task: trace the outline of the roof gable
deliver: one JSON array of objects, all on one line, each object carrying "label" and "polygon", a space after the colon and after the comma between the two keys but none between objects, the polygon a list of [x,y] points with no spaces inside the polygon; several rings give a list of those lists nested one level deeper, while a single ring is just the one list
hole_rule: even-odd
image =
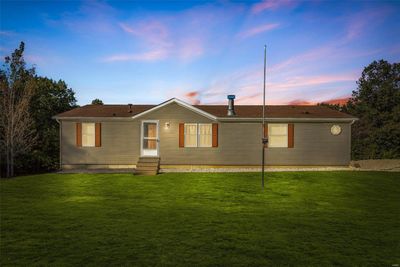
[{"label": "roof gable", "polygon": [[217,119],[217,117],[205,111],[176,98],[172,98],[172,99],[166,101],[162,103],[147,110],[132,116],[132,120],[140,117],[146,114],[148,114],[161,108],[167,105],[174,103],[178,104],[178,105],[183,107],[194,112],[203,116],[210,119],[215,120]]}]

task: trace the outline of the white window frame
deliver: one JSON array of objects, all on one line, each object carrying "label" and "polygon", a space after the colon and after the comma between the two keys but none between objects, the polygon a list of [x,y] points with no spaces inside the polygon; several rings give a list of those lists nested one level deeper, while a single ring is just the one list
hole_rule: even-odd
[{"label": "white window frame", "polygon": [[[95,147],[96,140],[96,128],[95,123],[89,122],[83,122],[82,125],[81,137],[82,143],[82,147]],[[86,129],[87,125],[92,125],[94,130],[93,135],[93,140],[92,144],[88,144],[85,142],[84,142],[87,138],[85,140],[84,136],[86,135],[86,136],[88,135],[84,133],[84,129]]]},{"label": "white window frame", "polygon": [[[197,140],[198,147],[212,147],[212,124],[210,123],[199,123],[197,129],[198,131],[197,136],[198,142]],[[210,137],[211,135],[211,141],[209,146],[203,146],[205,145],[201,146],[200,143],[200,125],[209,125],[211,128],[211,132]]]},{"label": "white window frame", "polygon": [[[288,124],[276,123],[269,123],[268,126],[268,137],[269,141],[268,144],[268,148],[288,148]],[[271,144],[271,136],[285,136],[286,138],[286,146],[282,146],[276,145]],[[272,135],[271,127],[273,127],[274,126],[285,126],[286,130],[286,134],[285,135],[281,134],[277,135]]]},{"label": "white window frame", "polygon": [[[199,128],[197,123],[184,123],[184,147],[192,148],[193,147],[198,147],[198,130]],[[192,146],[193,145],[187,145],[186,138],[186,126],[196,126],[196,144]]]}]

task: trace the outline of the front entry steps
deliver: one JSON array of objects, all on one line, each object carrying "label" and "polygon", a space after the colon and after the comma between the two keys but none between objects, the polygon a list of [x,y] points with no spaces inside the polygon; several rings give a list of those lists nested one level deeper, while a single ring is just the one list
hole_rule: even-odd
[{"label": "front entry steps", "polygon": [[160,158],[158,157],[140,157],[137,163],[136,168],[135,174],[142,175],[157,175],[159,171],[160,163]]}]

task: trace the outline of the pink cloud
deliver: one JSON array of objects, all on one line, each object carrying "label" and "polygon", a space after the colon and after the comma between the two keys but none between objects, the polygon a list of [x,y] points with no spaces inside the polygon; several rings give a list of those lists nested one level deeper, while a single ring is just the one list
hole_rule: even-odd
[{"label": "pink cloud", "polygon": [[119,24],[120,28],[127,34],[134,36],[146,51],[138,53],[127,53],[112,55],[102,59],[107,62],[124,61],[154,61],[174,57],[186,62],[203,55],[204,49],[203,44],[204,42],[200,36],[193,36],[189,34],[179,35],[168,27],[166,23],[152,19],[151,21],[146,20],[131,24],[123,23]]},{"label": "pink cloud", "polygon": [[317,103],[313,102],[312,102],[300,99],[296,99],[291,101],[290,101],[286,104],[291,105],[314,105]]},{"label": "pink cloud", "polygon": [[348,96],[338,97],[340,98],[329,99],[322,102],[322,103],[338,105],[344,105],[348,102],[351,97],[350,95],[346,95]]},{"label": "pink cloud", "polygon": [[278,82],[272,82],[269,86],[271,90],[278,91],[286,90],[294,88],[304,87],[308,87],[312,86],[325,84],[330,83],[334,83],[352,81],[356,82],[358,75],[354,72],[352,73],[348,73],[333,75],[326,75],[295,77],[290,77],[282,81]]},{"label": "pink cloud", "polygon": [[137,24],[132,26],[128,26],[128,25],[124,23],[119,23],[122,30],[139,38],[154,45],[166,45],[169,36],[169,32],[167,26],[158,21],[152,20],[154,21],[143,21]]},{"label": "pink cloud", "polygon": [[251,28],[238,34],[239,37],[242,38],[246,38],[251,37],[258,34],[268,31],[270,31],[279,27],[279,24],[277,23],[272,23],[270,24],[266,24],[259,26]]},{"label": "pink cloud", "polygon": [[146,52],[141,53],[129,54],[120,54],[114,55],[104,58],[105,63],[106,62],[111,62],[132,61],[155,61],[164,59],[168,57],[168,53],[167,50],[161,49],[157,50],[154,50]]},{"label": "pink cloud", "polygon": [[200,93],[196,91],[193,91],[189,92],[184,95],[184,99],[192,104],[196,105],[200,104],[199,94]]},{"label": "pink cloud", "polygon": [[170,55],[173,44],[169,39],[169,31],[166,25],[162,24],[160,21],[152,20],[150,21],[141,21],[138,23],[129,25],[125,23],[120,23],[119,25],[122,30],[126,33],[134,36],[141,43],[143,48],[145,48],[145,51],[137,53],[129,53],[117,54],[106,57],[103,60],[106,62],[133,61],[153,61],[162,60],[168,58]]},{"label": "pink cloud", "polygon": [[324,46],[316,48],[306,52],[299,54],[279,63],[274,65],[269,68],[270,71],[275,72],[280,72],[284,69],[287,69],[294,66],[299,64],[303,66],[304,66],[304,63],[312,61],[319,61],[323,59],[333,55],[335,49],[329,44]]},{"label": "pink cloud", "polygon": [[382,22],[385,18],[391,11],[391,9],[386,7],[387,8],[372,9],[368,10],[364,10],[351,16],[348,23],[346,35],[343,42],[347,42],[359,37],[368,32],[372,30],[370,29]]},{"label": "pink cloud", "polygon": [[256,14],[262,12],[266,10],[275,10],[284,7],[292,7],[296,5],[297,4],[295,1],[289,0],[264,0],[261,2],[257,3],[252,6],[251,10],[253,14]]},{"label": "pink cloud", "polygon": [[[267,95],[267,104],[286,104],[291,101],[298,100],[307,101],[311,103],[319,103],[325,100],[335,99],[349,91],[354,88],[350,85],[354,84],[358,77],[357,71],[346,72],[334,74],[306,75],[296,75],[295,71],[286,68],[282,70],[282,74],[268,72],[266,89]],[[229,74],[224,77],[219,77],[215,80],[207,87],[203,89],[189,92],[196,92],[196,99],[203,103],[224,104],[227,94],[236,94],[237,97],[236,102],[239,104],[261,104],[262,100],[262,90],[263,72],[257,68],[245,69]],[[187,91],[182,91],[181,96],[187,99]],[[293,72],[287,75],[286,72]]]},{"label": "pink cloud", "polygon": [[351,97],[351,96],[348,95],[346,96],[336,98],[326,99],[322,101],[317,101],[298,99],[292,100],[287,103],[289,105],[316,105],[320,103],[330,104],[337,105],[345,105]]}]

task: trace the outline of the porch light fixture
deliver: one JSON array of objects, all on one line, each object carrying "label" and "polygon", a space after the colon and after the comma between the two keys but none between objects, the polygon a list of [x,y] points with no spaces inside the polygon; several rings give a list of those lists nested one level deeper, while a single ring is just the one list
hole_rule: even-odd
[{"label": "porch light fixture", "polygon": [[165,129],[169,129],[170,127],[170,122],[165,122]]}]

